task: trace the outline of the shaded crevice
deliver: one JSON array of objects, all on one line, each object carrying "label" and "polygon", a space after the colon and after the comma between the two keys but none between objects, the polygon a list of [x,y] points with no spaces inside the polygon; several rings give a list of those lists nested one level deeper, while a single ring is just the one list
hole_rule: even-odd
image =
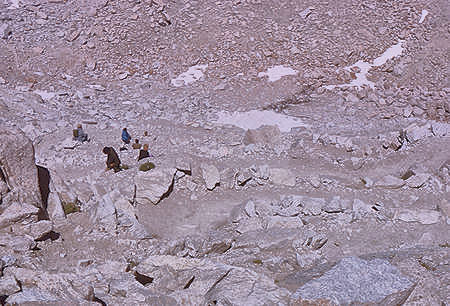
[{"label": "shaded crevice", "polygon": [[232,270],[233,269],[229,269],[228,271],[217,280],[216,281],[210,288],[206,293],[205,296],[209,295],[209,293],[213,291],[216,286],[224,279],[227,277]]},{"label": "shaded crevice", "polygon": [[48,169],[44,167],[37,165],[38,175],[38,181],[42,202],[42,207],[39,212],[38,217],[39,220],[49,220],[49,217],[47,211],[48,203],[48,199],[50,191],[50,173]]},{"label": "shaded crevice", "polygon": [[191,285],[193,282],[195,278],[195,276],[192,276],[192,277],[186,284],[183,288],[184,289],[188,289]]},{"label": "shaded crevice", "polygon": [[4,183],[8,184],[6,176],[4,173],[2,168],[0,164],[0,180],[6,182]]},{"label": "shaded crevice", "polygon": [[173,177],[170,185],[170,186],[167,191],[163,194],[158,202],[158,203],[162,201],[164,199],[169,197],[169,196],[172,192],[174,188],[174,179]]},{"label": "shaded crevice", "polygon": [[153,282],[154,278],[141,274],[136,271],[135,270],[134,274],[136,281],[137,281],[143,285],[145,286],[146,285]]},{"label": "shaded crevice", "polygon": [[6,305],[6,299],[10,296],[6,295],[1,295],[0,298],[0,303],[2,306]]},{"label": "shaded crevice", "polygon": [[177,169],[177,171],[184,173],[186,175],[187,175],[191,176],[192,175],[192,171],[190,170],[183,170]]},{"label": "shaded crevice", "polygon": [[93,297],[93,301],[99,303],[104,306],[108,306],[107,305],[104,301],[99,298],[95,296]]},{"label": "shaded crevice", "polygon": [[[1,181],[5,182],[6,186],[7,186],[6,190],[7,194],[10,190],[10,188],[5,174],[0,164],[0,183]],[[0,204],[2,204],[3,200],[3,199],[0,195]]]},{"label": "shaded crevice", "polygon": [[51,239],[49,240],[54,241],[60,238],[61,235],[58,233],[54,231],[50,231],[50,232],[46,234],[42,237],[38,239],[34,240],[39,242],[41,241],[45,241]]}]

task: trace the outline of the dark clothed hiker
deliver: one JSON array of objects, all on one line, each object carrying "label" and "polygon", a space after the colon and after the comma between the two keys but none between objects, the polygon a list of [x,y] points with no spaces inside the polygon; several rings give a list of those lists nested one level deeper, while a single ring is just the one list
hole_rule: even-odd
[{"label": "dark clothed hiker", "polygon": [[106,154],[107,154],[107,159],[106,163],[107,167],[107,170],[112,169],[114,169],[114,172],[118,172],[122,169],[120,168],[121,162],[114,148],[110,147],[104,147],[103,149],[103,153]]}]

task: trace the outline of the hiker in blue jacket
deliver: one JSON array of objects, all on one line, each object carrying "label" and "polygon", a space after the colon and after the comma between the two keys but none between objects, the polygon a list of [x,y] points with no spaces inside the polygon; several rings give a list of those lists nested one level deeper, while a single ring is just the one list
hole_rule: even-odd
[{"label": "hiker in blue jacket", "polygon": [[122,132],[122,136],[121,137],[122,141],[126,144],[129,144],[131,139],[131,137],[129,133],[127,132],[127,128],[123,128]]}]

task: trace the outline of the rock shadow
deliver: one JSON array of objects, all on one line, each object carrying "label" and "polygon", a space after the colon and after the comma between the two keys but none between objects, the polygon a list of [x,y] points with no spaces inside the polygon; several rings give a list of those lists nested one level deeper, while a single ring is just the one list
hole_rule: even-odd
[{"label": "rock shadow", "polygon": [[47,220],[49,219],[47,210],[48,204],[48,199],[50,191],[50,173],[48,169],[42,166],[37,165],[38,175],[38,182],[41,196],[42,200],[42,207],[39,212],[38,216],[39,220]]},{"label": "rock shadow", "polygon": [[174,190],[175,178],[172,178],[172,180],[171,184],[166,192],[163,194],[158,202],[158,203],[165,199],[169,197],[169,196],[173,191]]}]

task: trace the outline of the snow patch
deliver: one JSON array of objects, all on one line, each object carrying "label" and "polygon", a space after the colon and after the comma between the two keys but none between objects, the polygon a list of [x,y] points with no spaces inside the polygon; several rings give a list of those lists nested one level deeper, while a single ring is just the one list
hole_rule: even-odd
[{"label": "snow patch", "polygon": [[419,22],[419,24],[423,23],[423,22],[425,18],[428,14],[429,13],[425,8],[423,11],[422,9],[421,16]]},{"label": "snow patch", "polygon": [[402,45],[403,41],[399,41],[397,44],[389,48],[379,57],[374,60],[373,66],[375,67],[384,65],[387,61],[388,60],[400,55],[402,53],[403,49]]},{"label": "snow patch", "polygon": [[196,65],[191,67],[185,72],[181,74],[176,78],[171,80],[171,84],[176,87],[180,87],[184,85],[187,85],[196,81],[202,78],[204,74],[204,72],[208,66],[208,64],[204,64],[206,65]]},{"label": "snow patch", "polygon": [[56,96],[56,93],[52,92],[50,92],[39,90],[35,90],[34,93],[39,95],[44,100],[49,100]]},{"label": "snow patch", "polygon": [[256,129],[264,125],[277,125],[281,132],[289,132],[291,128],[298,127],[304,127],[309,126],[304,123],[298,118],[281,114],[271,111],[252,110],[247,112],[233,112],[235,113],[220,112],[218,115],[218,119],[215,123],[222,124],[230,124],[246,130],[249,129]]},{"label": "snow patch", "polygon": [[267,72],[262,72],[258,73],[258,77],[261,77],[268,76],[269,83],[270,82],[274,82],[281,79],[284,76],[295,75],[299,72],[298,71],[288,67],[285,67],[281,65],[277,65],[268,69]]},{"label": "snow patch", "polygon": [[337,87],[353,87],[351,86],[361,87],[364,85],[368,85],[369,87],[374,88],[375,84],[367,79],[367,74],[372,68],[384,65],[387,61],[400,55],[403,51],[402,45],[403,41],[399,41],[396,45],[394,45],[389,48],[380,56],[373,61],[373,63],[368,63],[361,60],[357,62],[353,65],[343,68],[351,72],[351,68],[358,67],[361,72],[355,73],[356,79],[352,80],[349,84],[331,85],[325,86],[326,89],[333,89]]}]

